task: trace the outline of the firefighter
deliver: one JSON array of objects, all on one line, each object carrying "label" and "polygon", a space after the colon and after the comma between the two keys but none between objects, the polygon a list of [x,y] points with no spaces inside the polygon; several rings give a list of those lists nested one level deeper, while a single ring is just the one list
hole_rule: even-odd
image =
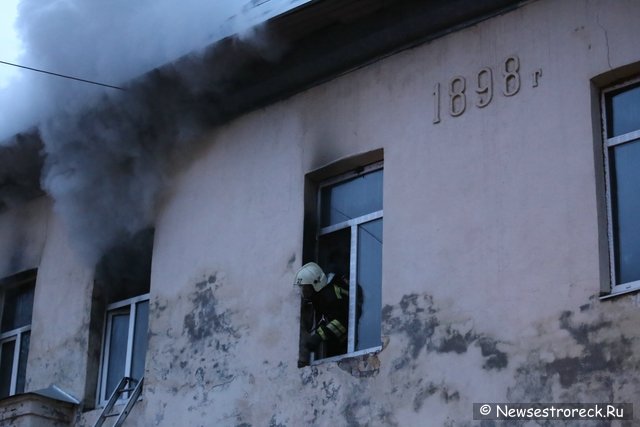
[{"label": "firefighter", "polygon": [[296,275],[294,284],[300,286],[302,291],[303,302],[313,305],[315,316],[315,326],[304,341],[304,347],[309,351],[317,352],[321,343],[326,343],[327,355],[341,354],[346,352],[346,346],[349,304],[349,288],[348,281],[345,276],[331,273],[326,275],[318,264],[311,262],[301,267]]}]

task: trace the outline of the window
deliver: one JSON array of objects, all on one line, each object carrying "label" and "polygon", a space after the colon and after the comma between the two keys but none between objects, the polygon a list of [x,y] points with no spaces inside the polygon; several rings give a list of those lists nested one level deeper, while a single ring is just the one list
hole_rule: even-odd
[{"label": "window", "polygon": [[32,270],[4,280],[2,311],[0,326],[0,398],[6,397],[24,392],[27,360],[29,347],[36,273]]},{"label": "window", "polygon": [[102,361],[101,365],[100,398],[100,403],[105,404],[122,378],[126,376],[138,380],[144,376],[144,368],[147,345],[147,337],[149,306],[149,293],[111,304],[107,308]]},{"label": "window", "polygon": [[344,348],[332,354],[321,348],[315,356],[316,360],[345,355],[353,356],[377,350],[381,347],[381,311],[383,216],[383,169],[382,161],[321,182],[312,188],[317,191],[314,243],[315,259],[326,272],[349,277],[349,305],[347,339]]},{"label": "window", "polygon": [[640,124],[640,80],[606,90],[603,94],[603,109],[605,116],[604,147],[606,182],[611,285],[611,295],[640,289],[640,196]]},{"label": "window", "polygon": [[[126,376],[140,381],[144,375],[148,338],[149,300],[154,230],[150,228],[138,232],[108,249],[97,264],[94,279],[89,340],[89,352],[92,357],[88,359],[85,402],[95,402],[96,406],[104,406],[118,384]],[[129,394],[123,393],[122,398],[127,398]]]}]

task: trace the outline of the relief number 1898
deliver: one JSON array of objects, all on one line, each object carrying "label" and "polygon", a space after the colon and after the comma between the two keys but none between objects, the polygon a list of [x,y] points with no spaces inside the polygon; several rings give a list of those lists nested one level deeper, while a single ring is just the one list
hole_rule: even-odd
[{"label": "relief number 1898", "polygon": [[[449,81],[446,91],[448,95],[446,99],[446,109],[451,117],[457,117],[463,114],[467,108],[468,100],[467,91],[468,91],[466,78],[460,76],[455,76]],[[501,74],[499,83],[501,92],[505,96],[509,97],[517,94],[521,87],[520,62],[518,56],[513,55],[506,58],[501,65]],[[475,73],[471,83],[475,94],[474,101],[475,106],[479,108],[483,108],[490,104],[494,94],[494,82],[492,69],[488,67],[483,67]],[[441,99],[441,86],[438,82],[434,87],[433,97],[434,107],[433,123],[439,123],[440,119],[442,106]],[[534,87],[538,85],[538,80],[541,75],[541,70],[537,70],[533,75],[534,81]]]}]

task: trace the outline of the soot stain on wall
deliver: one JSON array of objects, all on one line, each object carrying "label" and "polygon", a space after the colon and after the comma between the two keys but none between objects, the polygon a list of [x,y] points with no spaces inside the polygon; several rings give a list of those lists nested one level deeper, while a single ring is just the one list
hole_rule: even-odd
[{"label": "soot stain on wall", "polygon": [[[191,344],[216,335],[228,336],[237,339],[241,338],[239,332],[231,326],[230,318],[231,314],[228,312],[219,313],[217,308],[218,302],[215,295],[215,291],[220,286],[216,284],[216,274],[210,276],[207,280],[197,282],[195,286],[197,290],[191,295],[191,299],[193,306],[193,310],[185,316],[184,321],[183,332],[188,338]],[[216,349],[224,352],[228,351],[228,345],[224,343],[229,340],[224,339],[220,340],[216,340]],[[212,289],[211,285],[215,285]]]},{"label": "soot stain on wall", "polygon": [[466,353],[471,345],[479,347],[484,361],[482,367],[486,370],[502,370],[508,366],[508,357],[507,353],[498,349],[499,341],[489,335],[472,331],[461,332],[455,324],[444,324],[439,317],[439,309],[435,306],[432,296],[425,294],[411,294],[403,296],[397,306],[386,305],[382,310],[383,328],[383,333],[391,336],[400,334],[406,336],[408,342],[406,350],[401,357],[393,361],[394,369],[399,370],[411,366],[415,367],[418,360],[423,350],[427,353],[452,353],[461,354]]},{"label": "soot stain on wall", "polygon": [[287,263],[287,270],[293,270],[295,262],[296,262],[296,253],[293,253],[289,259]]},{"label": "soot stain on wall", "polygon": [[[337,367],[350,375],[336,377],[335,365],[311,366],[299,371],[301,387],[317,398],[309,402],[306,421],[313,424],[334,413],[336,404],[340,407],[345,426],[375,425],[399,425],[396,416],[398,408],[407,406],[417,412],[422,411],[426,399],[437,399],[440,405],[457,405],[464,401],[460,391],[439,374],[426,369],[429,357],[446,357],[450,354],[470,354],[478,367],[478,371],[487,373],[505,369],[508,365],[508,354],[500,348],[504,343],[487,334],[463,327],[467,322],[447,321],[429,294],[410,294],[404,296],[397,304],[384,306],[382,313],[383,349],[378,353],[343,359],[337,363]],[[385,398],[381,401],[375,390],[379,387],[379,380],[389,389],[384,392]],[[390,342],[403,343],[394,347],[385,360],[383,356]]]},{"label": "soot stain on wall", "polygon": [[233,313],[227,310],[223,311],[219,310],[220,305],[215,293],[221,285],[218,280],[216,274],[212,274],[205,280],[200,281],[195,284],[196,291],[190,295],[189,300],[192,305],[190,312],[184,317],[183,336],[187,337],[189,343],[195,347],[194,353],[187,359],[182,360],[184,368],[189,363],[194,363],[190,370],[196,386],[202,391],[201,400],[207,401],[209,392],[220,388],[224,388],[236,379],[238,373],[231,372],[226,355],[230,353],[239,341],[241,335],[238,329],[234,327],[231,318]]},{"label": "soot stain on wall", "polygon": [[[179,295],[171,300],[155,298],[152,304],[152,313],[154,320],[150,326],[150,339],[159,343],[158,347],[153,350],[151,364],[157,378],[164,384],[163,391],[168,394],[167,399],[182,399],[188,412],[206,417],[205,408],[215,399],[212,394],[227,391],[234,382],[249,375],[241,368],[233,366],[234,350],[242,337],[241,330],[233,319],[235,312],[225,308],[218,298],[217,292],[224,284],[217,273],[213,273],[187,287],[188,293]],[[175,317],[185,312],[181,327],[175,328]]]},{"label": "soot stain on wall", "polygon": [[[300,388],[307,389],[309,399],[304,414],[305,423],[316,424],[339,411],[348,426],[380,424],[385,425],[398,425],[395,411],[399,405],[407,405],[416,412],[424,411],[426,400],[435,399],[443,406],[464,404],[469,397],[447,383],[446,377],[431,378],[429,369],[424,369],[428,357],[445,357],[469,354],[476,359],[478,375],[504,370],[509,366],[510,359],[503,347],[508,344],[487,333],[465,326],[465,322],[447,321],[442,311],[428,294],[408,294],[397,305],[385,305],[383,312],[383,334],[394,343],[402,342],[402,348],[395,347],[390,358],[386,360],[388,367],[381,366],[380,356],[385,352],[347,359],[335,364],[307,367],[299,371]],[[640,368],[633,358],[633,341],[620,332],[604,334],[614,327],[615,323],[601,318],[580,322],[576,320],[576,313],[565,311],[558,316],[552,331],[565,331],[581,352],[570,356],[543,359],[539,346],[533,343],[526,363],[516,367],[512,387],[507,390],[507,398],[512,401],[554,401],[554,384],[571,393],[587,390],[604,401],[612,400],[616,384],[622,384],[625,370]],[[252,375],[240,369],[227,366],[233,355],[232,350],[242,334],[233,327],[232,311],[221,310],[216,294],[220,281],[214,275],[196,284],[187,298],[190,310],[184,317],[182,334],[190,350],[193,346],[218,357],[208,358],[179,357],[179,368],[192,378],[187,387],[194,390],[192,410],[204,410],[203,403],[215,400],[208,395],[217,390],[223,391],[238,378],[251,380]],[[380,371],[390,374],[385,402],[377,400],[373,391]],[[286,381],[286,364],[281,363],[276,367],[265,361],[264,373],[279,381]],[[238,406],[234,412],[238,423],[251,419],[250,414]],[[276,411],[271,419],[275,425],[283,425],[282,413]],[[219,346],[219,351],[209,351],[208,347]],[[341,369],[350,375],[336,375]],[[580,309],[583,314],[592,311]]]},{"label": "soot stain on wall", "polygon": [[433,303],[432,297],[426,294],[411,294],[403,296],[398,306],[393,306],[387,305],[382,309],[383,333],[388,335],[399,334],[405,334],[409,340],[406,357],[395,361],[394,366],[398,369],[404,368],[409,361],[409,355],[413,360],[417,359],[420,353],[429,343],[439,323]]},{"label": "soot stain on wall", "polygon": [[269,422],[269,427],[287,427],[287,425],[278,421],[276,416],[274,413],[271,418]]},{"label": "soot stain on wall", "polygon": [[451,402],[460,400],[460,395],[458,391],[451,390],[450,387],[443,383],[441,384],[436,384],[432,382],[428,382],[422,386],[423,379],[419,379],[416,384],[417,392],[413,400],[413,408],[415,412],[419,412],[425,400],[433,396],[435,397],[439,397],[443,403],[447,404]]},{"label": "soot stain on wall", "polygon": [[[488,334],[464,328],[465,322],[446,321],[431,295],[425,294],[406,294],[397,304],[384,306],[382,313],[383,348],[380,352],[341,360],[337,364],[337,368],[347,373],[347,376],[336,376],[335,364],[312,366],[299,370],[301,387],[315,397],[309,401],[305,417],[307,423],[314,424],[335,413],[335,408],[339,406],[343,419],[343,424],[349,426],[376,425],[400,425],[396,419],[398,407],[408,407],[419,413],[427,399],[437,399],[440,405],[457,405],[464,400],[460,391],[446,381],[440,373],[435,373],[426,368],[429,357],[446,357],[450,354],[470,354],[477,364],[479,372],[501,371],[508,366],[508,354],[500,348],[503,343]],[[380,380],[389,389],[384,392],[385,399],[380,400],[376,390]],[[404,344],[394,347],[385,360],[383,356],[391,342]]]},{"label": "soot stain on wall", "polygon": [[348,396],[347,399],[342,408],[342,414],[346,425],[350,427],[363,425],[360,422],[363,411],[371,411],[371,400],[363,386],[361,384],[357,384],[351,391]]},{"label": "soot stain on wall", "polygon": [[[556,327],[568,332],[577,351],[570,355],[554,356],[551,360],[547,354],[544,358],[539,349],[533,349],[526,362],[517,368],[514,381],[515,385],[508,390],[507,398],[511,401],[553,401],[564,396],[569,396],[580,399],[581,395],[594,401],[615,401],[616,391],[629,384],[640,393],[640,381],[628,372],[637,372],[640,368],[640,361],[636,354],[637,345],[619,329],[615,322],[600,317],[580,322],[575,319],[577,313],[565,311],[560,314]],[[587,311],[581,306],[578,312],[583,313]],[[569,346],[564,343],[559,348],[565,349]],[[553,385],[560,384],[559,392]],[[555,397],[554,390],[562,395]]]},{"label": "soot stain on wall", "polygon": [[[640,381],[628,377],[628,372],[637,372],[640,368],[639,359],[634,357],[636,342],[617,329],[617,321],[595,317],[596,308],[580,306],[575,312],[566,311],[559,313],[554,322],[546,325],[546,330],[541,330],[541,341],[529,341],[520,349],[483,331],[479,331],[467,321],[451,321],[428,294],[410,294],[404,296],[398,304],[384,306],[383,311],[382,334],[394,344],[390,353],[384,358],[385,352],[369,355],[375,375],[361,375],[365,357],[346,359],[338,363],[338,368],[351,375],[344,377],[335,377],[335,367],[309,367],[300,371],[301,386],[317,398],[308,407],[306,420],[313,424],[334,413],[337,401],[346,426],[379,424],[394,425],[398,407],[407,406],[416,412],[423,412],[427,401],[436,399],[433,404],[455,408],[466,403],[470,397],[447,381],[446,372],[436,373],[428,368],[428,357],[458,357],[470,353],[472,363],[476,364],[479,378],[507,369],[514,359],[505,347],[516,353],[524,351],[528,354],[525,362],[513,367],[512,386],[505,390],[507,401],[556,401],[573,397],[614,401],[617,390],[630,387],[640,390]],[[388,388],[383,402],[378,399],[375,390],[378,378],[387,377],[383,382]],[[554,353],[554,335],[563,343],[556,348],[565,352],[562,356]],[[445,425],[466,425],[447,417]],[[550,346],[553,357],[545,346]]]},{"label": "soot stain on wall", "polygon": [[344,419],[343,425],[351,427],[371,425],[399,426],[394,413],[394,406],[387,401],[383,403],[370,394],[370,380],[366,379],[357,383],[352,386],[350,391],[346,396],[345,400],[341,408],[341,412]]},{"label": "soot stain on wall", "polygon": [[305,369],[300,370],[300,378],[302,386],[308,386],[312,388],[317,388],[319,383],[319,371],[317,367],[313,366]]}]

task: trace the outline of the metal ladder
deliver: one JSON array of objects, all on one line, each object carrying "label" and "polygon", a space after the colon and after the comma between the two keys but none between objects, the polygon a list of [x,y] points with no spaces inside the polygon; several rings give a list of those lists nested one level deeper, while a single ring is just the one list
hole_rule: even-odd
[{"label": "metal ladder", "polygon": [[[99,417],[93,427],[101,427],[108,418],[113,417],[117,417],[112,427],[118,427],[122,425],[141,393],[144,378],[141,378],[139,381],[129,377],[123,377],[115,389]],[[125,393],[129,393],[129,396],[124,407],[121,412],[112,412],[115,405]]]}]

